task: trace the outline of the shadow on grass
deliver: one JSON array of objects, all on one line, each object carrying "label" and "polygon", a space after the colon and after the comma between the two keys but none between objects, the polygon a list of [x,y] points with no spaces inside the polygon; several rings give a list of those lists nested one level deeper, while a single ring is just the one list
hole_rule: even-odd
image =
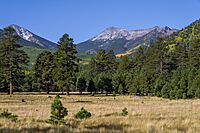
[{"label": "shadow on grass", "polygon": [[42,128],[34,127],[36,128],[28,128],[16,129],[0,128],[0,133],[73,133],[73,129],[69,127],[56,127],[58,128],[54,127],[50,127]]},{"label": "shadow on grass", "polygon": [[121,132],[119,133],[124,132],[124,129],[128,129],[126,128],[130,127],[130,125],[124,124],[101,124],[99,125],[93,125],[87,126],[84,128],[91,130],[95,130],[99,131],[101,129],[105,129],[106,132]]},{"label": "shadow on grass", "polygon": [[74,102],[81,103],[92,103],[92,101],[87,101],[83,100],[85,101],[79,100]]},{"label": "shadow on grass", "polygon": [[93,103],[93,101],[82,100],[79,100],[75,101],[70,101],[67,103]]},{"label": "shadow on grass", "polygon": [[0,101],[0,103],[20,103],[20,101],[18,100],[4,100]]}]

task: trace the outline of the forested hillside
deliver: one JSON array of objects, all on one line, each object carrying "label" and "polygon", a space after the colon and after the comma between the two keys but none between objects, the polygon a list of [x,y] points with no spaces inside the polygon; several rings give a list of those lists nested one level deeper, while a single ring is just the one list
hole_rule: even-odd
[{"label": "forested hillside", "polygon": [[149,47],[140,47],[133,57],[129,58],[125,56],[121,57],[121,61],[119,63],[115,62],[114,55],[110,52],[106,54],[105,50],[100,50],[97,55],[90,63],[87,68],[80,73],[85,73],[86,77],[92,78],[99,91],[109,89],[109,92],[115,91],[115,92],[124,94],[128,93],[132,93],[138,95],[150,95],[173,99],[188,98],[200,97],[200,71],[199,67],[200,63],[200,19],[189,25],[189,26],[170,36],[165,38],[159,37],[156,42]]},{"label": "forested hillside", "polygon": [[[14,83],[13,82],[14,91],[45,91],[48,93],[52,91],[58,91],[70,93],[70,91],[79,91],[81,95],[85,91],[90,92],[93,96],[97,93],[113,94],[131,94],[143,96],[146,95],[156,96],[160,97],[173,99],[190,98],[200,98],[200,67],[199,69],[200,61],[200,21],[199,19],[185,28],[167,37],[161,37],[157,38],[156,42],[147,47],[148,46],[140,46],[132,57],[124,56],[117,58],[112,50],[108,51],[104,50],[99,50],[96,55],[89,55],[81,53],[78,54],[76,50],[76,45],[73,44],[73,39],[66,34],[62,36],[58,43],[58,50],[51,52],[44,49],[40,50],[27,47],[23,47],[18,50],[19,46],[12,42],[8,43],[5,43],[6,38],[8,41],[10,37],[14,36],[10,33],[4,32],[10,36],[1,37],[1,69],[0,73],[1,85],[1,91],[8,91],[10,79],[12,79]],[[16,45],[16,50],[12,52],[20,53],[18,58],[12,53],[5,53],[5,50],[13,45],[12,44]],[[30,61],[28,65],[32,64],[32,67],[20,67],[28,64],[24,58],[27,57],[28,53]],[[20,56],[22,56],[22,62],[17,62],[12,58],[21,59]],[[4,75],[9,72],[14,73],[8,77]],[[85,60],[81,60],[80,57],[84,55]],[[4,61],[7,61],[7,66],[3,65]],[[14,62],[14,66],[11,65],[10,62]],[[27,51],[25,53],[20,50],[22,50]],[[21,69],[18,74],[19,68]],[[37,54],[37,59],[35,59]]]}]

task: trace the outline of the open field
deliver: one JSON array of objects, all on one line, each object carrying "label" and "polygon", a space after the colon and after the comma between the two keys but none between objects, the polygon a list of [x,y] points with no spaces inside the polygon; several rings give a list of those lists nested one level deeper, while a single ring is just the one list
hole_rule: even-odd
[{"label": "open field", "polygon": [[[111,96],[106,97],[102,96],[77,96],[79,95],[68,96],[62,95],[61,99],[64,105],[68,109],[69,113],[66,119],[66,125],[62,126],[53,126],[45,122],[49,119],[50,114],[50,110],[51,104],[55,95],[18,95],[20,94],[10,97],[7,95],[0,95],[0,112],[7,109],[14,114],[18,115],[18,122],[12,122],[9,120],[1,118],[0,121],[0,132],[4,133],[7,132],[11,133],[36,132],[48,132],[52,133],[57,132],[89,132],[93,133],[116,132],[120,133],[124,132],[131,133],[141,133],[145,132],[147,133],[162,132],[166,133],[170,132],[179,133],[191,133],[200,132],[200,100],[197,99],[193,100],[172,100],[162,99],[154,97],[145,97],[123,96],[117,96],[115,101]],[[84,120],[78,120],[74,118],[74,114],[79,111],[82,106],[92,113],[92,117],[88,119]],[[115,112],[120,112],[125,107],[127,107],[129,112],[128,116],[122,116],[110,115]],[[23,98],[26,102],[21,102]]]}]

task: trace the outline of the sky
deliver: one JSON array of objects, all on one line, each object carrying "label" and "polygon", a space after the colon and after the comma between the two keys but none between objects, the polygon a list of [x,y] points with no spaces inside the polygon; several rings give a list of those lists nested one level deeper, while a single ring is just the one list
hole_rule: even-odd
[{"label": "sky", "polygon": [[21,26],[38,35],[54,42],[57,42],[64,33],[68,33],[74,39],[75,43],[78,43],[86,40],[96,35],[105,29],[112,26],[131,30],[148,28],[156,26],[162,26],[160,27],[168,26],[174,28],[181,29],[188,25],[194,21],[200,18],[200,0],[0,0],[0,30],[7,26],[14,24]]}]

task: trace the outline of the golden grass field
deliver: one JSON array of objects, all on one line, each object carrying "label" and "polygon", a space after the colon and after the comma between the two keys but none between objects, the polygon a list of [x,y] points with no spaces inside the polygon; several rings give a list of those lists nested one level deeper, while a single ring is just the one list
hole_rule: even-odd
[{"label": "golden grass field", "polygon": [[[192,100],[171,100],[152,97],[119,96],[117,96],[115,101],[111,96],[106,97],[102,95],[103,96],[86,96],[70,95],[72,96],[61,95],[61,99],[64,106],[68,109],[69,113],[66,118],[66,125],[58,126],[54,126],[47,123],[46,120],[48,120],[50,115],[50,110],[51,104],[55,95],[51,95],[51,97],[48,95],[18,95],[20,94],[10,97],[7,95],[0,95],[0,112],[6,109],[14,114],[18,115],[18,122],[13,122],[6,119],[0,118],[0,133],[27,133],[32,132],[45,133],[71,133],[81,132],[88,133],[148,133],[200,133],[200,100],[196,99]],[[83,107],[92,113],[92,117],[88,119],[82,120],[78,120],[74,118],[74,114],[79,111],[81,107]],[[127,107],[129,113],[128,116],[121,116],[109,115],[105,116],[106,114],[110,114],[116,112],[120,112],[125,107]],[[23,98],[26,102],[22,102]]]}]

